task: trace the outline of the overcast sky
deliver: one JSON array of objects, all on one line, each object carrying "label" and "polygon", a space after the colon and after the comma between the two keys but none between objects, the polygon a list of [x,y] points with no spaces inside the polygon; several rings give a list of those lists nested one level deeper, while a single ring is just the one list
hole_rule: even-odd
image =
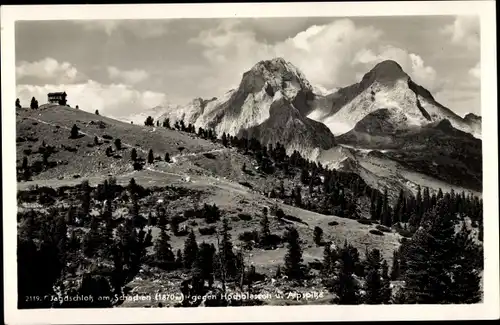
[{"label": "overcast sky", "polygon": [[68,94],[69,104],[92,112],[97,108],[103,114],[121,118],[164,103],[184,104],[196,97],[209,98],[221,95],[238,85],[243,73],[260,60],[281,56],[301,69],[311,83],[328,88],[347,86],[357,81],[380,60],[395,59],[415,81],[431,91],[439,102],[463,116],[470,111],[480,115],[480,72],[479,20],[475,17],[463,16],[407,16],[401,17],[297,18],[248,19],[194,19],[79,21],[25,21],[16,23],[16,59],[17,95],[26,106],[32,96],[39,98],[39,104],[45,103],[47,92],[65,90]]}]

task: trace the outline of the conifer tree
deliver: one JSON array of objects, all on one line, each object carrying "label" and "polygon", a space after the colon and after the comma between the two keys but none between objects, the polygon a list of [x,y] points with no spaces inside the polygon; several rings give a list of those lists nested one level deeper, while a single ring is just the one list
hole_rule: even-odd
[{"label": "conifer tree", "polygon": [[313,234],[313,238],[315,243],[317,246],[321,246],[323,242],[323,229],[318,226],[315,226]]},{"label": "conifer tree", "polygon": [[21,109],[21,106],[19,98],[17,98],[15,102],[15,107],[19,109],[20,107]]},{"label": "conifer tree", "polygon": [[458,304],[466,304],[477,303],[481,301],[481,295],[482,295],[480,282],[481,282],[480,272],[483,268],[483,252],[481,247],[474,243],[472,238],[470,229],[468,229],[464,223],[461,229],[456,235],[454,240],[455,248],[455,257],[453,271],[453,283],[450,289],[451,293],[451,302]]},{"label": "conifer tree", "polygon": [[184,247],[183,261],[185,269],[190,269],[194,266],[193,265],[196,260],[198,252],[198,246],[196,240],[196,236],[192,228],[185,242]]},{"label": "conifer tree", "polygon": [[228,278],[233,278],[236,274],[236,257],[233,250],[233,246],[231,236],[229,229],[228,221],[225,217],[222,221],[222,228],[220,232],[221,237],[221,241],[219,250],[220,258],[222,261],[225,274]]},{"label": "conifer tree", "polygon": [[151,148],[148,153],[147,160],[148,164],[153,164],[154,160],[154,156],[153,151]]},{"label": "conifer tree", "polygon": [[71,139],[75,139],[78,138],[79,132],[79,128],[75,125],[77,124],[74,124],[71,129],[70,133],[70,137]]},{"label": "conifer tree", "polygon": [[365,280],[366,294],[363,301],[367,304],[382,304],[382,282],[380,268],[381,270],[381,260],[380,251],[376,249],[372,249],[368,254],[366,259],[367,269]]},{"label": "conifer tree", "polygon": [[182,252],[179,248],[176,253],[175,263],[178,267],[182,267],[183,265],[183,259]]},{"label": "conifer tree", "polygon": [[117,138],[118,139],[115,139],[114,143],[117,150],[121,150],[122,148],[121,140]]},{"label": "conifer tree", "polygon": [[203,280],[207,280],[209,283],[209,287],[211,287],[213,282],[213,277],[214,269],[213,271],[215,248],[211,245],[204,242],[199,246],[195,263],[195,268],[200,272],[200,276]]},{"label": "conifer tree", "polygon": [[390,282],[389,272],[389,268],[387,262],[388,261],[383,260],[381,268],[381,275],[382,283],[381,281],[382,286],[381,290],[382,304],[386,304],[390,303],[392,297],[391,280]]},{"label": "conifer tree", "polygon": [[285,235],[288,245],[287,249],[288,249],[284,259],[284,266],[283,270],[286,276],[290,279],[300,280],[303,276],[302,255],[302,250],[299,239],[299,234],[296,228],[292,227],[287,230]]},{"label": "conifer tree", "polygon": [[269,244],[269,239],[271,235],[269,220],[268,215],[268,211],[266,207],[264,207],[262,212],[262,216],[260,222],[260,227],[259,240],[261,245],[265,247]]},{"label": "conifer tree", "polygon": [[342,305],[354,305],[360,303],[359,284],[353,275],[354,271],[354,262],[350,253],[346,242],[340,253],[340,265],[339,269],[330,289],[335,295],[333,302]]},{"label": "conifer tree", "polygon": [[392,281],[398,280],[398,279],[400,276],[400,270],[399,255],[397,250],[394,250],[393,253],[392,267],[390,276]]},{"label": "conifer tree", "polygon": [[222,142],[223,146],[227,147],[228,145],[228,140],[225,132],[223,132],[222,137]]},{"label": "conifer tree", "polygon": [[380,222],[383,225],[390,227],[392,223],[390,211],[389,209],[388,198],[387,188],[385,188],[384,193],[383,199],[382,212]]},{"label": "conifer tree", "polygon": [[85,216],[89,215],[90,209],[91,193],[91,189],[88,181],[86,180],[81,183],[81,189],[82,193],[81,200],[81,206],[84,217]]},{"label": "conifer tree", "polygon": [[164,265],[167,263],[170,263],[174,261],[174,255],[172,251],[170,243],[170,239],[168,235],[164,229],[161,229],[160,232],[159,236],[156,241],[154,247],[155,257],[158,262]]},{"label": "conifer tree", "polygon": [[164,156],[165,162],[170,163],[171,162],[170,157],[168,152],[166,153],[165,154],[165,158]]},{"label": "conifer tree", "polygon": [[134,163],[137,159],[137,152],[136,148],[132,148],[131,153],[131,159]]},{"label": "conifer tree", "polygon": [[407,266],[404,279],[406,284],[404,290],[405,298],[410,303],[418,303],[435,304],[450,303],[452,300],[449,294],[449,289],[453,283],[451,278],[455,248],[453,244],[454,236],[454,226],[446,202],[440,201],[435,208],[429,211],[430,216],[427,223],[415,233],[409,243],[406,254]]}]

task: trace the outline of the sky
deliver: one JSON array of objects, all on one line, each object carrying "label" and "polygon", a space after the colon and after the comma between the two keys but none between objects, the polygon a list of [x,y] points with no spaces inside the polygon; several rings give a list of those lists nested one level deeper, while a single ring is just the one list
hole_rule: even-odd
[{"label": "sky", "polygon": [[300,69],[312,84],[328,89],[346,86],[359,81],[376,63],[388,59],[396,60],[415,82],[428,89],[439,102],[462,116],[470,112],[480,115],[480,47],[479,18],[475,16],[390,16],[386,17],[330,17],[254,18],[131,20],[17,21],[15,27],[16,74],[16,90],[23,106],[28,106],[32,96],[37,97],[40,105],[46,102],[48,92],[65,90],[68,95],[68,104],[92,112],[97,109],[103,114],[118,118],[136,114],[159,105],[185,104],[195,98],[208,98],[219,97],[229,90],[237,87],[244,73],[260,60],[282,57]]}]

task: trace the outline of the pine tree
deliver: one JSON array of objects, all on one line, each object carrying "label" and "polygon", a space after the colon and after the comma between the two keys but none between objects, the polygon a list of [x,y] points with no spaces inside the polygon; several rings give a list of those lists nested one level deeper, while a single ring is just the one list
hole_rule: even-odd
[{"label": "pine tree", "polygon": [[381,261],[380,251],[376,249],[372,249],[368,254],[366,259],[367,269],[365,280],[366,294],[363,301],[367,304],[382,304],[382,281],[380,272],[382,259]]},{"label": "pine tree", "polygon": [[75,139],[78,138],[79,133],[79,129],[75,123],[72,127],[71,131],[70,132],[70,137],[71,139]]},{"label": "pine tree", "polygon": [[183,265],[183,259],[182,252],[179,248],[176,253],[175,263],[178,267],[182,267]]},{"label": "pine tree", "polygon": [[148,164],[153,164],[154,160],[154,156],[153,151],[151,148],[148,153],[147,160]]},{"label": "pine tree", "polygon": [[302,205],[302,201],[301,190],[299,186],[298,185],[295,189],[294,200],[295,204],[297,207],[301,207]]},{"label": "pine tree", "polygon": [[96,110],[95,113],[95,115],[100,115],[99,112],[99,110]]},{"label": "pine tree", "polygon": [[91,189],[89,184],[90,183],[86,180],[81,183],[81,189],[82,193],[81,200],[81,205],[82,211],[84,216],[86,216],[90,213]]},{"label": "pine tree", "polygon": [[117,150],[121,150],[122,146],[121,141],[120,139],[115,139],[114,143]]},{"label": "pine tree", "polygon": [[300,280],[303,276],[302,255],[302,249],[300,245],[299,233],[294,227],[290,227],[287,231],[285,235],[286,240],[288,244],[288,249],[284,259],[284,266],[283,270],[285,274],[290,279]]},{"label": "pine tree", "polygon": [[336,276],[332,282],[332,285],[329,290],[335,294],[334,303],[342,305],[354,305],[360,303],[359,288],[359,284],[353,275],[354,271],[354,262],[350,253],[346,242],[340,253],[340,266]]},{"label": "pine tree", "polygon": [[22,167],[21,167],[23,170],[27,170],[29,167],[28,162],[28,158],[25,156],[24,155],[22,162]]},{"label": "pine tree", "polygon": [[230,232],[229,231],[229,227],[228,222],[225,217],[222,221],[222,228],[220,232],[221,237],[221,241],[219,251],[220,257],[222,261],[225,274],[226,274],[227,278],[233,278],[236,274],[236,257],[233,251],[233,246]]},{"label": "pine tree", "polygon": [[36,97],[32,97],[30,104],[30,108],[33,109],[37,109],[38,107],[38,103],[36,99],[34,98]]},{"label": "pine tree", "polygon": [[395,208],[394,209],[394,217],[392,221],[393,223],[397,223],[402,222],[402,215],[404,210],[404,206],[405,196],[403,190],[401,189],[399,193]]},{"label": "pine tree", "polygon": [[198,251],[198,246],[196,240],[196,236],[193,230],[191,230],[185,242],[184,247],[184,252],[183,257],[184,267],[187,269],[191,269],[197,257]]},{"label": "pine tree", "polygon": [[387,262],[388,261],[383,260],[382,265],[381,276],[382,280],[381,285],[382,283],[381,294],[381,300],[383,304],[387,304],[390,303],[392,296],[391,282],[390,279],[388,272],[389,272],[389,268]]},{"label": "pine tree", "polygon": [[132,148],[131,153],[131,159],[134,163],[137,159],[137,150],[134,148]]},{"label": "pine tree", "polygon": [[379,220],[379,218],[377,215],[377,193],[374,189],[371,194],[370,209],[370,213],[372,221],[373,220]]},{"label": "pine tree", "polygon": [[455,248],[453,244],[454,236],[454,226],[446,202],[440,201],[435,208],[429,211],[430,216],[427,223],[415,233],[409,243],[406,254],[407,267],[404,278],[406,285],[404,289],[405,297],[409,303],[418,303],[435,304],[450,303],[452,300],[449,294],[449,289],[453,283],[451,278]]},{"label": "pine tree", "polygon": [[328,244],[324,246],[323,256],[323,260],[321,270],[321,276],[323,284],[327,287],[330,287],[332,284],[332,275],[334,272],[336,263],[338,258],[337,253],[336,251],[331,249],[331,246],[332,245]]},{"label": "pine tree", "polygon": [[228,140],[225,132],[223,132],[222,137],[222,142],[223,146],[227,147],[228,145]]},{"label": "pine tree", "polygon": [[170,163],[171,162],[170,157],[168,152],[166,153],[165,154],[165,159],[164,157],[165,161],[165,162]]},{"label": "pine tree", "polygon": [[203,280],[207,280],[209,283],[209,287],[211,287],[213,282],[213,278],[214,268],[213,270],[214,261],[215,247],[204,242],[199,246],[195,263],[195,269],[197,269],[200,274],[200,276]]},{"label": "pine tree", "polygon": [[19,98],[17,98],[15,103],[15,107],[19,109],[21,108],[21,106]]},{"label": "pine tree", "polygon": [[400,270],[399,255],[397,250],[394,250],[393,253],[393,258],[390,278],[394,281],[399,279],[400,275]]},{"label": "pine tree", "polygon": [[94,145],[97,145],[95,146],[99,145],[99,141],[97,136],[95,136],[94,139]]},{"label": "pine tree", "polygon": [[269,244],[269,240],[271,235],[270,226],[268,215],[268,209],[264,207],[262,212],[262,216],[260,222],[260,229],[259,238],[260,244],[264,247],[265,247]]},{"label": "pine tree", "polygon": [[168,263],[170,263],[174,261],[174,256],[170,243],[170,239],[168,235],[164,229],[161,229],[160,232],[159,236],[156,241],[154,247],[155,257],[158,262],[163,264]]},{"label": "pine tree", "polygon": [[323,229],[318,226],[315,226],[313,234],[314,241],[317,246],[321,246],[323,242],[323,237],[322,239],[323,233]]},{"label": "pine tree", "polygon": [[483,268],[483,252],[481,247],[474,243],[470,231],[464,223],[461,229],[456,235],[454,240],[455,248],[455,256],[453,272],[453,283],[450,289],[451,302],[458,304],[468,304],[480,302],[482,294],[480,282],[481,282],[480,272]]},{"label": "pine tree", "polygon": [[389,209],[388,198],[387,188],[385,188],[384,193],[382,209],[382,213],[380,223],[385,226],[390,227],[392,223],[390,211]]}]

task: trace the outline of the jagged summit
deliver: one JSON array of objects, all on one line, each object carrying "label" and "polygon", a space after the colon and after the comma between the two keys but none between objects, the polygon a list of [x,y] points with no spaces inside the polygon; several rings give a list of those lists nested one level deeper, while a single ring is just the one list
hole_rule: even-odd
[{"label": "jagged summit", "polygon": [[469,113],[465,115],[464,119],[466,120],[477,121],[481,121],[481,116],[479,116],[473,113]]}]

